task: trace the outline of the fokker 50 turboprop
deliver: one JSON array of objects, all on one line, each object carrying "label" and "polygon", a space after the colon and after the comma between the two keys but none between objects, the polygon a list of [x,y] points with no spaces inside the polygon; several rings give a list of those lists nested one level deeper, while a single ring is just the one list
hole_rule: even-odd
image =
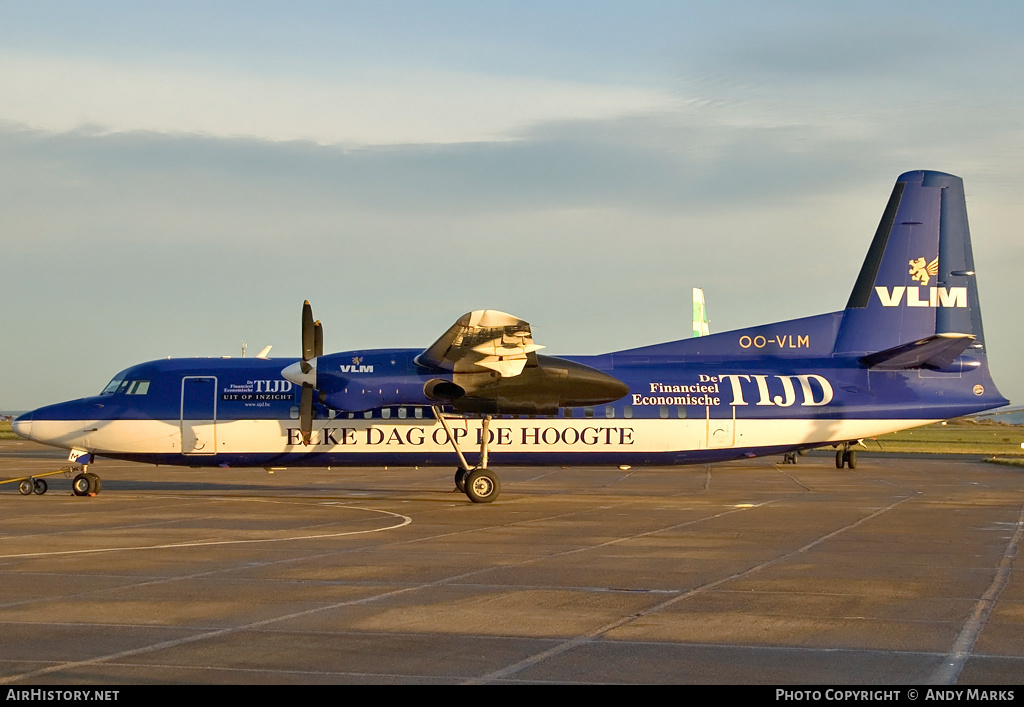
[{"label": "fokker 50 turboprop", "polygon": [[[704,463],[835,445],[837,467],[856,466],[854,443],[863,438],[1006,405],[993,383],[988,367],[962,181],[950,174],[915,170],[898,179],[844,311],[598,355],[555,358],[539,354],[529,323],[494,310],[475,311],[463,316],[429,348],[359,350],[324,355],[322,329],[303,305],[302,359],[169,359],[140,364],[118,373],[99,395],[38,409],[16,419],[13,430],[28,439],[72,450],[70,459],[86,464],[98,456],[142,462],[207,467],[391,466],[449,465],[458,459],[455,483],[476,503],[497,499],[501,481],[489,467],[489,453],[512,465],[597,464],[630,465]],[[72,489],[81,496],[99,491],[99,478],[88,470],[75,478]],[[476,464],[468,463],[464,449],[472,448]]]}]

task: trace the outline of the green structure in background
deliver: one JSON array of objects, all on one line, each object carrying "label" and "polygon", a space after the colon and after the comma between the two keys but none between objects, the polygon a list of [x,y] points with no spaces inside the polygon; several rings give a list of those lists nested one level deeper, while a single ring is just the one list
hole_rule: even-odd
[{"label": "green structure in background", "polygon": [[704,296],[702,288],[693,288],[693,315],[692,319],[693,327],[693,337],[697,337],[706,336],[710,333]]}]

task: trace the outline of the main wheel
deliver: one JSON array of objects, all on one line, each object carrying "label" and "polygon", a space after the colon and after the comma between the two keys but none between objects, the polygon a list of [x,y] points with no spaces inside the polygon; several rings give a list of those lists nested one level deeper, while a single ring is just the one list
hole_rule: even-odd
[{"label": "main wheel", "polygon": [[836,453],[835,464],[837,469],[843,469],[846,460],[844,451],[839,449]]},{"label": "main wheel", "polygon": [[23,495],[28,495],[32,494],[33,490],[33,485],[32,480],[26,479],[19,482],[19,492]]},{"label": "main wheel", "polygon": [[38,495],[44,495],[48,489],[48,485],[45,479],[34,479],[33,484],[33,492]]},{"label": "main wheel", "polygon": [[853,469],[857,468],[857,456],[855,450],[851,450],[847,452],[847,464],[848,468]]},{"label": "main wheel", "polygon": [[477,468],[468,473],[465,479],[465,493],[473,503],[490,503],[498,498],[501,488],[499,479],[496,474],[487,469]]},{"label": "main wheel", "polygon": [[466,491],[465,481],[469,471],[462,468],[458,468],[455,473],[454,481],[456,486],[459,491],[465,493]]}]

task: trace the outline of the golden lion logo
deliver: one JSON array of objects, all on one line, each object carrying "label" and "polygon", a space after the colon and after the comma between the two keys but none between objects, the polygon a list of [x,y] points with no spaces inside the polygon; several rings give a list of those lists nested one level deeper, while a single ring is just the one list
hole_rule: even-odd
[{"label": "golden lion logo", "polygon": [[913,260],[907,261],[910,266],[909,274],[912,276],[912,280],[918,281],[923,286],[927,286],[931,277],[936,276],[938,271],[938,257],[927,264],[923,256]]},{"label": "golden lion logo", "polygon": [[362,357],[354,357],[353,356],[352,361],[354,365],[358,365],[361,364],[362,360],[363,360]]}]

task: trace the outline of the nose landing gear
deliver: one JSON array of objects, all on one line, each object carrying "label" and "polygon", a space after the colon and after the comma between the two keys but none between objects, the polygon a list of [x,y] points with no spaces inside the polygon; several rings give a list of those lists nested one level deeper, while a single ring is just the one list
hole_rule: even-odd
[{"label": "nose landing gear", "polygon": [[102,487],[102,482],[99,476],[91,472],[87,472],[87,466],[83,468],[83,472],[77,475],[72,482],[72,490],[74,495],[79,496],[94,496],[98,494]]}]

